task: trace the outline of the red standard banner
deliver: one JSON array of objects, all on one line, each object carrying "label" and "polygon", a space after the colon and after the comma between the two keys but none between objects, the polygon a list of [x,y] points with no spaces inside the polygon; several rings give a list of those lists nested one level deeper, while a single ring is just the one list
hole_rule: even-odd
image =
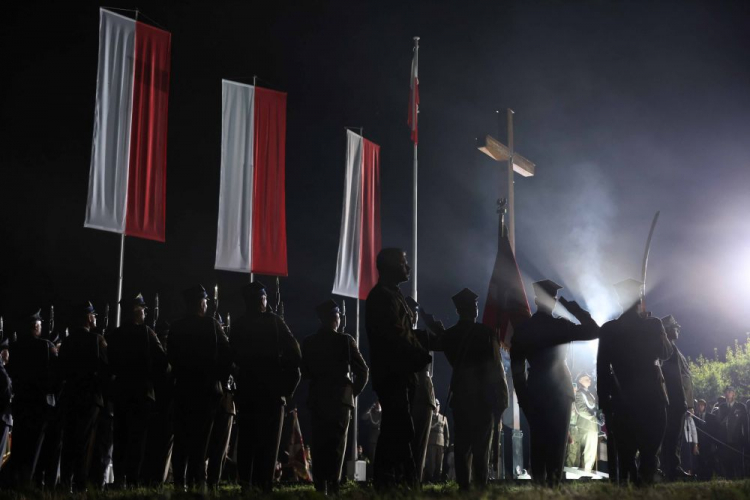
[{"label": "red standard banner", "polygon": [[370,291],[378,283],[378,274],[376,266],[376,258],[381,248],[380,207],[380,146],[366,139],[363,139],[362,192],[361,246],[360,269],[359,298],[365,301]]},{"label": "red standard banner", "polygon": [[170,68],[171,34],[137,21],[134,52],[134,76],[127,206],[125,235],[161,241],[165,241],[167,149],[167,126]]},{"label": "red standard banner", "polygon": [[259,274],[281,276],[288,276],[286,229],[285,196],[285,143],[287,94],[255,86],[254,110],[255,116],[254,141],[254,190],[252,214],[252,255],[251,272]]}]

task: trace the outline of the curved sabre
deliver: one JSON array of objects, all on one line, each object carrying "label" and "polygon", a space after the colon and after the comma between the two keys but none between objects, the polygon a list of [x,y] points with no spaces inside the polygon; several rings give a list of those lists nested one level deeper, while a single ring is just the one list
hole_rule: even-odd
[{"label": "curved sabre", "polygon": [[644,295],[645,297],[646,280],[648,260],[649,256],[652,239],[655,229],[660,213],[660,211],[657,211],[654,216],[651,226],[646,244],[642,265],[642,269],[641,280],[643,284]]}]

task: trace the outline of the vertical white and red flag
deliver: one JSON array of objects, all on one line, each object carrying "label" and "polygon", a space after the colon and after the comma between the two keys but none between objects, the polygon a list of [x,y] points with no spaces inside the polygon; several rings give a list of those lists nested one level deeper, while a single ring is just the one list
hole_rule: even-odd
[{"label": "vertical white and red flag", "polygon": [[85,227],[160,241],[165,239],[167,144],[167,124],[170,71],[171,33],[100,8],[100,37],[93,140]]},{"label": "vertical white and red flag", "polygon": [[288,276],[285,201],[285,147],[287,94],[260,87],[222,80],[222,127],[221,172],[215,269],[280,276]]},{"label": "vertical white and red flag", "polygon": [[415,45],[411,67],[410,84],[409,109],[407,124],[409,125],[411,132],[411,139],[416,145],[418,142],[418,123],[419,101],[419,88],[418,65],[418,46]]},{"label": "vertical white and red flag", "polygon": [[380,207],[380,146],[351,131],[347,131],[346,168],[340,238],[333,294],[360,299],[366,299],[369,292],[377,282],[376,257],[381,248]]},{"label": "vertical white and red flag", "polygon": [[503,234],[502,227],[498,242],[498,250],[495,264],[491,278],[482,319],[482,323],[492,328],[496,333],[500,342],[507,347],[512,339],[508,337],[509,328],[516,326],[526,319],[530,317],[530,311],[519,269],[507,235]]}]

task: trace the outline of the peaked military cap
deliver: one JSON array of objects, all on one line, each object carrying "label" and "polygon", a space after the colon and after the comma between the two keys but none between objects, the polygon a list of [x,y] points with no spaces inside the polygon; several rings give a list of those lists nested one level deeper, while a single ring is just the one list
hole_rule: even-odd
[{"label": "peaked military cap", "polygon": [[330,319],[335,313],[340,313],[340,309],[338,304],[332,299],[329,299],[318,305],[315,309],[319,319],[322,321],[326,321]]},{"label": "peaked military cap", "polygon": [[478,295],[474,292],[467,288],[465,288],[452,297],[452,301],[457,309],[465,306],[474,305],[478,299]]},{"label": "peaked military cap", "polygon": [[92,313],[96,314],[95,308],[94,308],[93,304],[89,301],[88,301],[81,304],[76,307],[76,311],[82,315],[92,314]]},{"label": "peaked military cap", "polygon": [[729,385],[729,386],[726,387],[724,391],[726,393],[731,391],[732,392],[736,392],[736,390],[734,386]]},{"label": "peaked military cap", "polygon": [[575,381],[576,382],[581,381],[579,380],[583,378],[586,377],[593,381],[593,378],[589,373],[585,372],[581,372],[576,376]]},{"label": "peaked military cap", "polygon": [[562,289],[563,287],[555,282],[548,279],[543,280],[532,283],[532,286],[536,297],[544,296],[556,297],[558,290]]},{"label": "peaked military cap", "polygon": [[245,299],[252,298],[264,295],[267,295],[267,289],[266,285],[261,282],[257,280],[243,286],[242,290],[242,294]]},{"label": "peaked military cap", "polygon": [[37,309],[35,312],[29,313],[23,316],[22,317],[23,320],[34,321],[43,321],[42,317],[41,316],[41,309]]},{"label": "peaked military cap", "polygon": [[208,294],[203,286],[199,284],[199,285],[184,290],[182,294],[185,301],[193,301],[208,298]]},{"label": "peaked military cap", "polygon": [[410,296],[405,296],[405,300],[407,304],[412,311],[413,313],[417,313],[419,311],[420,307],[418,303]]},{"label": "peaked military cap", "polygon": [[137,307],[141,307],[145,308],[147,307],[144,299],[141,293],[139,293],[134,297],[125,298],[120,301],[120,305],[125,309],[131,309]]},{"label": "peaked military cap", "polygon": [[680,326],[672,315],[669,315],[661,319],[661,321],[665,329],[666,328],[681,328],[681,326]]}]

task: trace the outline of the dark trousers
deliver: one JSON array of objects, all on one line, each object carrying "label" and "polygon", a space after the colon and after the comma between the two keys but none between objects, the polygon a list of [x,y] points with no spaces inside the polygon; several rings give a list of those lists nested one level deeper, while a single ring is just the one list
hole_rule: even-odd
[{"label": "dark trousers", "polygon": [[338,492],[346,449],[348,428],[351,416],[351,407],[343,405],[332,407],[311,410],[312,435],[311,448],[313,459],[313,478],[316,490],[330,494]]},{"label": "dark trousers", "polygon": [[153,401],[144,397],[135,397],[116,399],[114,408],[113,461],[113,468],[115,476],[115,483],[121,486],[136,486],[140,485],[141,470],[144,457],[148,426],[152,408]]},{"label": "dark trousers", "polygon": [[741,453],[744,449],[742,443],[737,441],[729,442],[727,446],[718,445],[718,452],[719,458],[723,471],[724,477],[728,479],[738,479],[744,477],[743,465],[743,461]]},{"label": "dark trousers", "polygon": [[455,404],[453,408],[454,424],[454,449],[456,480],[460,489],[467,490],[471,483],[481,488],[487,486],[490,450],[495,424],[495,419],[490,409],[473,405],[469,406]]},{"label": "dark trousers", "polygon": [[234,415],[222,408],[217,412],[212,431],[207,456],[208,460],[207,473],[208,486],[214,487],[218,485],[221,479],[224,463],[227,457],[231,432],[234,420]]},{"label": "dark trousers", "polygon": [[413,486],[418,485],[415,463],[411,445],[415,435],[413,422],[410,410],[410,400],[412,392],[406,383],[393,382],[386,388],[381,388],[377,393],[382,410],[382,417],[380,431],[377,444],[377,451],[373,466],[373,478],[376,488],[389,488],[402,484]]},{"label": "dark trousers", "polygon": [[14,425],[12,435],[12,451],[10,460],[8,464],[9,484],[17,487],[30,486],[36,470],[45,436],[47,425],[47,406],[42,404],[28,403],[21,401],[14,401],[13,406]]},{"label": "dark trousers", "polygon": [[219,406],[219,398],[208,396],[200,397],[189,393],[183,394],[178,394],[175,399],[173,467],[173,473],[175,488],[182,489],[188,487],[205,488],[207,477],[205,464],[208,446],[213,426],[214,419]]},{"label": "dark trousers", "polygon": [[54,489],[59,482],[62,444],[62,413],[56,408],[50,408],[50,416],[46,427],[45,434],[35,472],[35,480],[36,484],[48,490]]},{"label": "dark trousers", "polygon": [[684,428],[685,412],[682,408],[676,411],[672,409],[668,409],[667,418],[661,453],[661,467],[667,478],[673,480],[678,467],[681,467],[681,445]]},{"label": "dark trousers", "polygon": [[424,472],[427,448],[434,408],[428,405],[417,403],[412,405],[411,410],[415,434],[412,444],[417,477],[419,481],[422,481]]},{"label": "dark trousers", "polygon": [[114,420],[111,410],[103,409],[99,415],[96,430],[96,434],[93,453],[89,472],[90,482],[100,488],[104,488],[107,480],[109,465],[113,463],[114,431]]},{"label": "dark trousers", "polygon": [[640,406],[626,406],[623,410],[616,414],[613,423],[620,470],[620,482],[632,482],[636,484],[653,484],[657,467],[657,455],[663,438],[666,425],[666,409],[664,404],[653,404],[649,405],[643,401]]},{"label": "dark trousers", "polygon": [[257,400],[237,400],[239,429],[238,434],[237,462],[239,482],[243,489],[257,488],[267,492],[272,489],[277,458],[281,436],[285,406],[279,401]]},{"label": "dark trousers", "polygon": [[530,460],[532,480],[536,483],[553,487],[558,485],[563,478],[563,470],[566,452],[570,419],[570,402],[564,402],[560,404],[542,408],[537,408],[526,414],[529,423],[530,439]]},{"label": "dark trousers", "polygon": [[434,445],[430,444],[427,450],[424,474],[424,480],[428,482],[438,482],[442,481],[443,471],[443,464],[445,447],[442,445]]},{"label": "dark trousers", "polygon": [[149,426],[144,465],[141,471],[141,476],[148,485],[157,486],[164,483],[167,477],[172,456],[174,441],[174,422],[173,401],[169,395],[164,395],[170,399],[165,402],[157,399],[157,408],[151,416]]},{"label": "dark trousers", "polygon": [[71,486],[77,490],[85,489],[89,476],[89,469],[95,441],[97,423],[100,407],[93,404],[72,404],[65,407],[64,412],[61,469],[61,483],[66,488]]}]

